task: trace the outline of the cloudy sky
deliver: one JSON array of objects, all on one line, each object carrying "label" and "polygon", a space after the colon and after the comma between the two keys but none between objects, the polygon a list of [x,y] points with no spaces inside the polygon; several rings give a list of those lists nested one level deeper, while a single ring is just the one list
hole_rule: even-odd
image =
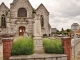
[{"label": "cloudy sky", "polygon": [[[71,28],[71,26],[73,23],[77,23],[80,24],[80,0],[28,0],[30,1],[32,6],[35,8],[37,8],[42,2],[44,5],[50,13],[50,24],[52,28],[56,28],[60,30],[62,29],[60,28],[68,29],[66,28]],[[3,1],[9,8],[11,6],[9,4],[14,0],[0,0],[0,5]]]}]

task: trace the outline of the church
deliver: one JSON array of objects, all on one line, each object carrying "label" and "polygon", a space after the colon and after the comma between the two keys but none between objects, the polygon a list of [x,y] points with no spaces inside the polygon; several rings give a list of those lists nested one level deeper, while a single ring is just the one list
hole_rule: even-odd
[{"label": "church", "polygon": [[35,18],[36,18],[38,17],[34,16],[38,14],[40,16],[40,20],[39,18],[41,26],[40,30],[41,29],[42,36],[45,34],[47,34],[48,37],[50,34],[51,27],[49,23],[49,13],[45,6],[42,4],[41,4],[35,9],[33,8],[29,1],[30,0],[12,0],[14,1],[10,4],[10,8],[7,7],[4,3],[3,1],[2,4],[0,6],[0,34],[12,34],[16,36],[23,36],[25,32],[26,33],[30,36],[33,36],[34,31],[33,33],[34,29]]}]

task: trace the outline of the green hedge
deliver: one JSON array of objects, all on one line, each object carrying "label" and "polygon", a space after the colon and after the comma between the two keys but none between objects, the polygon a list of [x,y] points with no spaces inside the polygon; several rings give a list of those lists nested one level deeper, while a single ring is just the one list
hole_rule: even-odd
[{"label": "green hedge", "polygon": [[62,44],[60,40],[53,39],[49,39],[45,38],[44,40],[43,38],[43,44],[45,53],[54,54],[63,54],[63,48]]},{"label": "green hedge", "polygon": [[17,38],[16,38],[14,42],[13,42],[11,54],[12,56],[15,55],[29,55],[34,53],[33,48],[34,50],[33,39],[29,37],[28,38],[26,37],[19,37]]}]

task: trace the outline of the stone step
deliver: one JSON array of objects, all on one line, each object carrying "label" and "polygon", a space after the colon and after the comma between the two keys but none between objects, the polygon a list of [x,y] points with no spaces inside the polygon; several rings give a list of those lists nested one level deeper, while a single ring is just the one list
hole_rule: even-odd
[{"label": "stone step", "polygon": [[64,54],[32,54],[34,55],[30,55],[24,56],[25,55],[21,56],[23,55],[19,56],[12,56],[8,59],[11,60],[67,60],[67,56]]}]

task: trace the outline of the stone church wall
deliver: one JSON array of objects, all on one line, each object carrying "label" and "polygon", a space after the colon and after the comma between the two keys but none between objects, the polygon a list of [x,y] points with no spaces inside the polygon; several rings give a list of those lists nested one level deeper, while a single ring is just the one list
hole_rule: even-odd
[{"label": "stone church wall", "polygon": [[10,9],[11,11],[11,17],[14,18],[12,17],[17,17],[17,13],[19,8],[25,8],[27,11],[27,18],[32,18],[32,14],[33,10],[29,3],[24,1],[27,1],[25,0],[22,0],[18,1],[14,4],[16,5],[12,5],[14,6]]},{"label": "stone church wall", "polygon": [[41,7],[40,7],[36,10],[37,14],[43,15],[44,17],[44,29],[42,29],[42,34],[46,34],[49,35],[49,33],[50,35],[48,26],[49,22],[49,13],[47,12],[46,11],[43,7],[42,5]]},{"label": "stone church wall", "polygon": [[[33,29],[34,31],[33,27],[34,28],[33,24],[34,26],[34,17],[33,10],[34,10],[30,3],[29,4],[29,0],[13,0],[17,2],[10,4],[11,5],[9,10],[7,7],[3,2],[0,6],[0,28],[1,26],[1,15],[4,14],[6,15],[6,23],[7,27],[4,29],[7,30],[8,33],[12,33],[11,32],[15,34],[15,35],[19,35],[19,28],[20,26],[24,26],[28,32],[30,34],[28,35],[33,35]],[[49,34],[49,14],[47,10],[46,12],[46,8],[44,6],[40,6],[36,11],[36,14],[39,14],[44,16],[44,29],[42,29],[42,34],[45,34],[45,32],[48,36]],[[27,12],[27,17],[21,18],[23,17],[18,17],[18,12],[19,8],[25,8]],[[22,23],[25,22],[24,24]],[[1,5],[2,5],[2,6],[1,7]],[[25,19],[25,20],[24,21],[24,19]],[[27,21],[29,22],[26,22]],[[18,24],[18,22],[19,22],[19,23]],[[4,32],[5,32],[5,31],[4,30]]]}]

